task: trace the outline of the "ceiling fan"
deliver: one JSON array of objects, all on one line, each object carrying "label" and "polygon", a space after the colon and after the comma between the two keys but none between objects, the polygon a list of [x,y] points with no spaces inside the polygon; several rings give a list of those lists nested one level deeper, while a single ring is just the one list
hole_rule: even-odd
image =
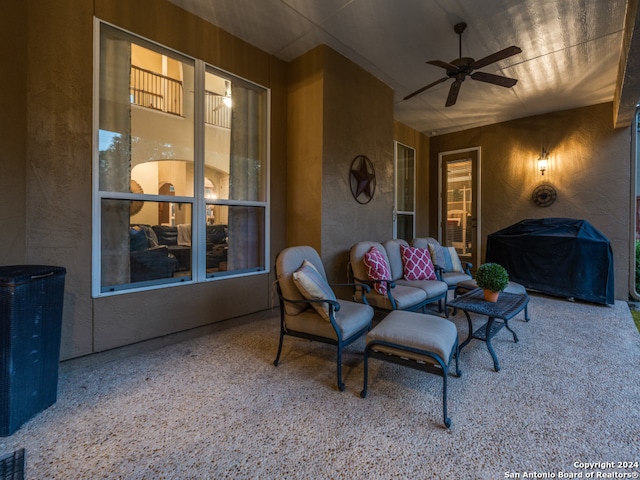
[{"label": "ceiling fan", "polygon": [[404,97],[405,101],[421,93],[426,90],[451,78],[455,79],[450,88],[445,107],[450,107],[456,103],[458,95],[462,83],[468,75],[473,79],[507,88],[511,88],[517,83],[517,79],[507,77],[483,72],[473,72],[476,70],[519,53],[523,50],[516,46],[511,46],[478,60],[468,57],[462,57],[462,34],[467,27],[466,23],[462,22],[454,25],[454,30],[459,36],[459,58],[448,62],[437,60],[427,61],[426,63],[446,69],[447,76],[435,81]]}]

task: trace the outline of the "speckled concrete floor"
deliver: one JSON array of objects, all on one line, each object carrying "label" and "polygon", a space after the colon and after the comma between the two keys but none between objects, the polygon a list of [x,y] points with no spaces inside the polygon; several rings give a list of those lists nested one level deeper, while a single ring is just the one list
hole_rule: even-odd
[{"label": "speckled concrete floor", "polygon": [[[640,461],[640,339],[625,302],[605,307],[532,295],[530,306],[531,322],[525,323],[520,316],[510,322],[521,341],[516,344],[505,329],[493,341],[503,369],[495,373],[486,345],[474,340],[461,353],[462,378],[449,378],[449,413],[454,423],[450,431],[442,427],[441,378],[372,359],[368,398],[359,398],[363,378],[362,341],[350,346],[344,358],[346,390],[340,393],[335,386],[335,350],[328,346],[286,337],[280,367],[273,367],[279,330],[276,313],[199,338],[98,365],[79,365],[61,372],[57,404],[39,414],[11,436],[0,439],[0,455],[25,447],[28,479],[102,479],[335,478],[362,479],[411,478],[494,479],[547,473],[627,472],[640,472],[640,468],[584,468],[583,463]],[[466,321],[460,312],[453,319],[462,339],[466,338]]]}]

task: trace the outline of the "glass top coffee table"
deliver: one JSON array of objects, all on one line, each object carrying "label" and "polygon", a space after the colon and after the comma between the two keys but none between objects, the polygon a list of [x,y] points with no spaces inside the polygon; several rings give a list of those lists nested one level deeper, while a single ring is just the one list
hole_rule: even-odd
[{"label": "glass top coffee table", "polygon": [[[494,363],[495,372],[500,370],[499,361],[491,344],[491,340],[504,326],[513,334],[514,342],[518,342],[517,334],[509,326],[508,321],[524,309],[529,301],[529,297],[526,293],[520,294],[501,292],[497,302],[485,302],[482,288],[477,288],[446,303],[448,307],[461,310],[465,313],[468,322],[469,336],[460,346],[460,351],[473,339],[485,341]],[[470,313],[487,316],[489,321],[474,331],[471,319]]]}]

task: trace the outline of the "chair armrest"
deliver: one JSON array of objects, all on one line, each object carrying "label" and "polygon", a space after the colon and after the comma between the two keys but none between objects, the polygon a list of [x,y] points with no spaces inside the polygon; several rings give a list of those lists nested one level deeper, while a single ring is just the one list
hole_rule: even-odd
[{"label": "chair armrest", "polygon": [[383,279],[379,280],[375,280],[365,279],[367,280],[356,278],[354,276],[354,280],[359,283],[347,284],[349,285],[353,285],[357,287],[360,286],[365,286],[369,287],[370,292],[370,288],[373,283],[382,282],[386,282],[389,289],[390,288],[395,288],[396,284],[393,280],[387,280]]},{"label": "chair armrest", "polygon": [[332,287],[341,287],[350,286],[363,288],[367,293],[370,292],[370,286],[364,283],[333,283],[329,285]]},{"label": "chair armrest", "polygon": [[444,267],[442,267],[436,264],[434,264],[434,268],[436,275],[437,279],[440,281],[442,281],[442,273],[444,273]]},{"label": "chair armrest", "polygon": [[305,304],[310,305],[313,303],[325,303],[329,304],[330,308],[330,313],[332,309],[336,311],[340,310],[340,304],[336,301],[327,299],[325,300],[306,299],[298,300],[288,299],[280,294],[280,299],[284,302],[295,304]]},{"label": "chair armrest", "polygon": [[371,287],[364,283],[355,283],[349,282],[351,283],[346,283],[330,284],[331,287],[337,287],[352,286],[354,294],[351,299],[355,301],[355,293],[359,288],[363,291],[361,292],[362,298],[362,303],[368,305],[368,302],[366,298],[366,294],[371,292]]},{"label": "chair armrest", "polygon": [[464,271],[467,275],[472,276],[471,273],[471,269],[473,266],[473,264],[469,262],[464,262],[465,268],[464,266]]}]

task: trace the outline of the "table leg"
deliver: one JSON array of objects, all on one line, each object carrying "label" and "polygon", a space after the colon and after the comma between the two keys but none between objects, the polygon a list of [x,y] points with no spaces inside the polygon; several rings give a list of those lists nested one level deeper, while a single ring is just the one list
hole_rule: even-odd
[{"label": "table leg", "polygon": [[461,344],[460,343],[459,350],[460,350],[468,344],[473,338],[473,327],[470,315],[467,311],[464,311],[465,314],[468,322],[468,336],[465,341]]},{"label": "table leg", "polygon": [[496,317],[489,317],[488,321],[486,325],[486,342],[488,350],[492,357],[494,364],[494,368],[496,372],[500,370],[499,362],[496,354],[492,346],[491,341],[492,336],[491,333],[491,328],[494,321]]},{"label": "table leg", "polygon": [[512,333],[514,340],[515,344],[516,343],[519,341],[517,336],[516,334],[510,327],[507,320],[504,321],[504,322],[507,329],[508,330]]}]

